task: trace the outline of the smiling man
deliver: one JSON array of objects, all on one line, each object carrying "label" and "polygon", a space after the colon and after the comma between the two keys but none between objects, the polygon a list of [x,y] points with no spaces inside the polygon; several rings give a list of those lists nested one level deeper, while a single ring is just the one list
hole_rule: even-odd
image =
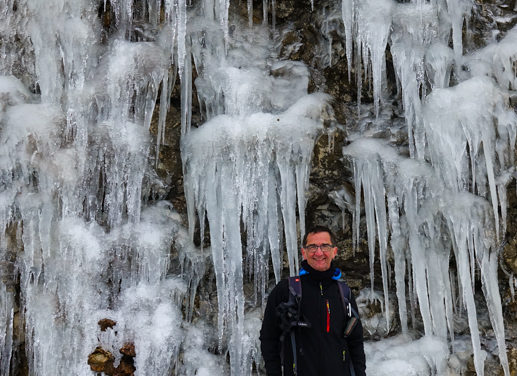
[{"label": "smiling man", "polygon": [[264,359],[267,375],[325,376],[336,375],[365,376],[365,356],[364,352],[362,326],[358,315],[356,302],[345,282],[340,281],[341,271],[333,265],[333,260],[337,254],[332,233],[327,227],[315,226],[308,231],[303,240],[302,254],[303,260],[299,277],[291,277],[278,283],[269,295],[260,335],[262,355]]}]

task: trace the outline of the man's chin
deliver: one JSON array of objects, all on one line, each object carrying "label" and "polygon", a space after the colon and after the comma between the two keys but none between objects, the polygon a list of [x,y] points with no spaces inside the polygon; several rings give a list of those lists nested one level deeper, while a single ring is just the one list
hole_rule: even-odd
[{"label": "man's chin", "polygon": [[329,267],[329,265],[325,262],[321,263],[317,263],[317,262],[312,265],[313,269],[320,271],[326,271]]}]

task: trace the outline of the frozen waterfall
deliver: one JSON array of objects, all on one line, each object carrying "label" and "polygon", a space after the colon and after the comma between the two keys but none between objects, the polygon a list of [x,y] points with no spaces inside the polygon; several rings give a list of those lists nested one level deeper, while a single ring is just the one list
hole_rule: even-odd
[{"label": "frozen waterfall", "polygon": [[[124,366],[136,375],[250,375],[263,373],[258,340],[263,305],[274,282],[298,273],[300,241],[305,231],[314,149],[320,137],[328,138],[330,151],[334,133],[344,135],[346,146],[336,151],[351,171],[352,191],[334,190],[328,200],[352,216],[353,248],[366,239],[370,285],[361,287],[358,300],[367,327],[383,328],[381,337],[401,328],[399,335],[366,343],[368,375],[441,375],[458,373],[468,360],[459,361],[461,351],[472,352],[476,374],[483,375],[486,353],[479,328],[480,285],[501,367],[510,376],[498,275],[498,256],[508,225],[506,188],[516,175],[514,155],[517,136],[517,115],[509,100],[517,91],[517,27],[475,49],[465,49],[466,27],[477,6],[474,0],[331,0],[305,5],[315,23],[308,33],[315,43],[312,59],[302,56],[310,47],[296,41],[301,33],[285,20],[288,6],[277,1],[161,0],[5,0],[0,3],[0,325],[0,376],[26,374],[42,376],[112,374]],[[346,72],[339,77],[340,86],[355,85],[358,93],[345,124],[340,124],[332,107],[346,100],[328,92],[323,72],[340,59],[345,59]],[[163,172],[171,148],[170,133],[176,134],[180,179]],[[464,319],[471,335],[457,335],[456,321]],[[382,315],[368,314],[369,305],[380,301]],[[344,184],[347,171],[334,171]],[[402,127],[404,142],[393,136]]]}]

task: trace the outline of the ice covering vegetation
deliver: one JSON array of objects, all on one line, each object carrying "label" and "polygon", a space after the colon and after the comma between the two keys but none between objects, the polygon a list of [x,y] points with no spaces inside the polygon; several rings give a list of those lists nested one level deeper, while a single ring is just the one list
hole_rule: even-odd
[{"label": "ice covering vegetation", "polygon": [[[4,0],[0,8],[0,376],[15,375],[16,347],[24,348],[29,375],[92,375],[87,356],[98,346],[113,353],[115,365],[121,360],[120,348],[134,343],[136,375],[248,375],[261,371],[258,333],[270,276],[279,281],[287,264],[290,274],[298,274],[299,235],[304,236],[306,200],[314,143],[332,117],[331,100],[342,101],[322,92],[309,93],[310,69],[304,62],[280,59],[274,1],[263,0],[264,22],[253,21],[253,0],[247,0],[245,22],[230,22],[230,0],[105,0]],[[472,348],[477,375],[482,375],[485,352],[481,346],[474,286],[479,276],[505,376],[509,374],[497,273],[498,246],[506,230],[506,187],[514,175],[514,151],[517,134],[517,115],[508,105],[509,95],[517,90],[517,29],[510,30],[502,39],[472,53],[464,53],[461,33],[474,5],[471,0],[340,0],[329,11],[322,33],[330,36],[330,21],[339,23],[349,70],[343,84],[356,79],[358,111],[363,111],[361,92],[371,85],[373,97],[371,123],[384,128],[383,111],[388,105],[387,64],[392,64],[407,132],[408,150],[360,132],[351,134],[342,154],[353,169],[355,197],[342,189],[331,196],[338,206],[353,213],[354,245],[359,246],[362,208],[366,220],[371,286],[357,298],[363,313],[370,302],[380,302],[384,314],[365,321],[366,330],[389,332],[398,314],[402,335],[367,345],[368,375],[438,375],[464,371],[450,361],[466,348]],[[156,173],[174,88],[180,87],[181,156],[186,204],[187,224],[160,190],[166,183]],[[214,272],[217,305],[195,299],[202,278]],[[466,313],[471,337],[455,338],[454,320]],[[382,294],[374,290],[377,257],[381,268]],[[192,106],[197,100],[202,121],[193,125]],[[421,319],[425,335],[418,339],[412,330]],[[390,274],[394,274],[397,306],[390,294]],[[108,317],[115,326],[100,329],[98,322]],[[205,302],[207,318],[193,308]],[[252,279],[253,291],[245,292],[244,283]],[[193,242],[197,232],[201,238],[199,248]],[[216,323],[209,320],[216,309]],[[111,14],[109,21],[98,14]]]}]

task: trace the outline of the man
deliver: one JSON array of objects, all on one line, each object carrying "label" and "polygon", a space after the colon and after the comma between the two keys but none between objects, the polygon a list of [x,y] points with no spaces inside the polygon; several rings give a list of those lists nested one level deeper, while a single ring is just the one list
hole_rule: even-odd
[{"label": "man", "polygon": [[[296,308],[291,307],[293,299],[289,292],[289,280],[285,279],[278,283],[269,295],[260,334],[261,348],[268,376],[284,375],[311,376],[330,376],[345,375],[365,376],[365,357],[363,343],[363,329],[359,319],[346,338],[344,334],[350,319],[346,313],[337,281],[341,274],[340,270],[334,266],[332,261],[337,254],[337,249],[334,245],[332,233],[327,227],[317,226],[308,231],[303,240],[302,254],[303,258],[300,274],[301,286],[301,301]],[[291,315],[298,310],[299,314],[293,327],[294,335],[285,331],[285,312],[290,309]],[[357,312],[357,306],[354,298],[350,295],[349,299],[353,309]],[[293,341],[296,355],[293,355]]]}]

